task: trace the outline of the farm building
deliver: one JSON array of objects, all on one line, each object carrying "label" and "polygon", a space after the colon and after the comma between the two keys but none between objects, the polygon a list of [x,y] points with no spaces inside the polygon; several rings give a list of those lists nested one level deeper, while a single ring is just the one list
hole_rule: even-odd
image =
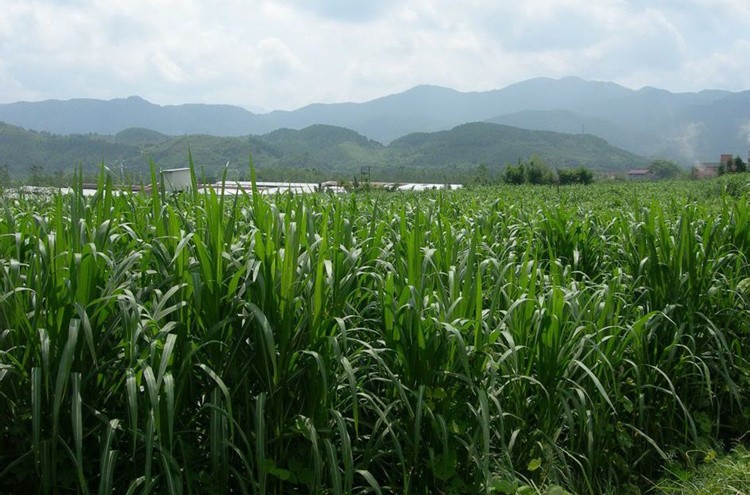
[{"label": "farm building", "polygon": [[627,173],[628,180],[635,181],[649,180],[653,180],[655,177],[653,173],[647,169],[632,169]]},{"label": "farm building", "polygon": [[692,173],[693,178],[698,179],[709,179],[718,177],[719,173],[719,165],[714,163],[701,163],[693,168]]}]

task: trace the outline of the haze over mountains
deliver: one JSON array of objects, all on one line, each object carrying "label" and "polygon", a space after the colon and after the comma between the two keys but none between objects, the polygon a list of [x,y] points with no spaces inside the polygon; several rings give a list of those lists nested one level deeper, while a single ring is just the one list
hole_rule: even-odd
[{"label": "haze over mountains", "polygon": [[317,124],[333,125],[353,130],[367,138],[386,144],[410,133],[446,130],[466,123],[483,121],[528,129],[592,135],[605,139],[609,144],[642,156],[674,159],[687,166],[698,161],[715,161],[721,152],[745,156],[750,148],[750,90],[736,93],[719,90],[708,90],[695,93],[675,93],[648,87],[636,91],[613,83],[588,81],[568,76],[562,79],[537,78],[492,91],[466,93],[435,86],[419,86],[404,92],[361,103],[312,104],[296,110],[256,114],[236,106],[195,104],[160,106],[136,97],[106,101],[85,99],[63,101],[23,102],[0,105],[0,121],[35,130],[64,134],[84,133],[115,134],[127,128],[148,128],[167,135],[204,134],[219,136],[263,135],[278,129],[301,129]]}]

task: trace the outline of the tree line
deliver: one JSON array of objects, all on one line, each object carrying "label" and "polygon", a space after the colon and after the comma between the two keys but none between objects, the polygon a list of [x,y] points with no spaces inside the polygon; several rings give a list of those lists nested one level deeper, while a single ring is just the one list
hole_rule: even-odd
[{"label": "tree line", "polygon": [[740,156],[736,156],[731,158],[725,162],[723,162],[719,165],[718,172],[719,175],[722,175],[726,173],[742,173],[747,172],[747,165]]},{"label": "tree line", "polygon": [[538,155],[533,155],[526,161],[521,160],[515,165],[507,164],[502,177],[503,182],[510,184],[557,184],[561,185],[574,184],[588,184],[593,182],[593,173],[588,168],[582,167],[558,169],[552,170]]}]

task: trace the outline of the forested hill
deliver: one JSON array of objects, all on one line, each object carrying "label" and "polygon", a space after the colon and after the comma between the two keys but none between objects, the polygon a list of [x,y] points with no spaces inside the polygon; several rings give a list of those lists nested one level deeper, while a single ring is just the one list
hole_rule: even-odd
[{"label": "forested hill", "polygon": [[348,129],[325,125],[315,125],[299,130],[283,129],[259,136],[223,137],[204,135],[169,136],[146,129],[128,129],[113,135],[80,134],[64,136],[27,130],[6,124],[0,124],[0,166],[16,177],[28,176],[32,168],[35,173],[56,174],[70,173],[79,165],[91,172],[102,162],[116,172],[143,177],[152,159],[160,168],[185,167],[189,150],[196,165],[208,175],[216,178],[228,163],[231,177],[245,177],[251,155],[260,176],[271,179],[317,180],[350,178],[364,167],[370,167],[373,177],[394,180],[456,180],[481,164],[496,170],[536,154],[553,167],[584,166],[597,170],[624,170],[645,165],[646,159],[609,145],[602,139],[587,135],[574,135],[544,131],[531,131],[497,124],[475,123],[462,125],[448,131],[410,134],[385,146]]},{"label": "forested hill", "polygon": [[532,154],[537,154],[551,166],[562,167],[584,166],[598,170],[627,170],[646,163],[645,159],[627,151],[609,145],[605,140],[589,135],[577,135],[546,131],[531,131],[510,126],[487,123],[471,123],[458,126],[451,130],[428,133],[414,133],[394,141],[388,146],[391,155],[399,158],[399,162],[406,166],[418,166],[423,163],[429,163],[435,166],[450,166],[459,162],[476,164],[481,163],[498,166],[527,158]]}]

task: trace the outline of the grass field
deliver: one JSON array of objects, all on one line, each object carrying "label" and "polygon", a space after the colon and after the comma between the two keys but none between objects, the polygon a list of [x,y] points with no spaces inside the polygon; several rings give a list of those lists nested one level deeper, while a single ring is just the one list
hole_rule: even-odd
[{"label": "grass field", "polygon": [[688,470],[683,466],[677,466],[669,470],[669,475],[659,482],[654,491],[655,494],[666,495],[678,494],[683,495],[710,495],[719,494],[746,495],[750,493],[750,452],[745,448],[741,446],[728,455],[720,457],[715,457],[715,451],[709,451],[704,459],[704,464],[698,467],[692,466]]},{"label": "grass field", "polygon": [[3,198],[0,224],[0,493],[431,493],[564,493],[623,493],[651,486],[667,464],[700,460],[750,431],[750,262],[750,177],[712,181],[555,187],[493,187],[447,192],[223,197],[219,194],[116,195],[104,176],[97,195]]}]

